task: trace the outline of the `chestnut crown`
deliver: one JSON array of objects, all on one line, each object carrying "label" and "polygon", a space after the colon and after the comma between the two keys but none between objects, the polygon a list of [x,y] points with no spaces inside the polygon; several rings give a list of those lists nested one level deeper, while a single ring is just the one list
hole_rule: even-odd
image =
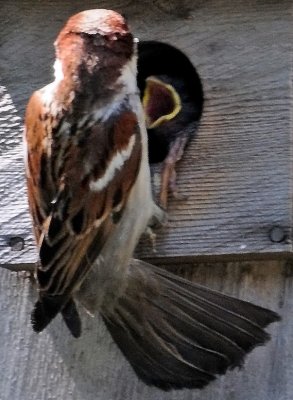
[{"label": "chestnut crown", "polygon": [[57,59],[62,62],[64,75],[71,75],[76,73],[82,64],[82,70],[87,72],[91,75],[98,71],[114,68],[117,72],[129,61],[134,53],[134,40],[125,20],[120,14],[112,10],[100,9],[94,9],[81,12],[69,18],[69,19],[59,34],[55,42],[56,53]]}]

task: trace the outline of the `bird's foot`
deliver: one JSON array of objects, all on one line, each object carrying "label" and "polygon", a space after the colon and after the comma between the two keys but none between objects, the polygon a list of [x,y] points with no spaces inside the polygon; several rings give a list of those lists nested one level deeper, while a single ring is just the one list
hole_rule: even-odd
[{"label": "bird's foot", "polygon": [[152,252],[155,253],[156,253],[156,236],[157,236],[156,234],[150,226],[148,226],[145,231],[144,233],[150,243],[152,248]]},{"label": "bird's foot", "polygon": [[163,209],[167,209],[168,201],[168,196],[169,190],[175,199],[182,199],[186,198],[178,193],[178,187],[176,183],[176,173],[175,166],[178,161],[182,158],[184,151],[186,145],[188,140],[188,135],[182,133],[174,142],[171,146],[168,155],[165,160],[163,166],[161,174],[161,188],[159,202]]},{"label": "bird's foot", "polygon": [[156,204],[154,202],[153,210],[153,214],[148,224],[148,228],[149,227],[156,230],[166,225],[167,221],[167,213],[160,207]]},{"label": "bird's foot", "polygon": [[167,224],[167,215],[165,211],[157,205],[154,202],[153,207],[153,214],[144,233],[144,234],[150,242],[152,247],[152,251],[156,253],[156,232],[154,232]]}]

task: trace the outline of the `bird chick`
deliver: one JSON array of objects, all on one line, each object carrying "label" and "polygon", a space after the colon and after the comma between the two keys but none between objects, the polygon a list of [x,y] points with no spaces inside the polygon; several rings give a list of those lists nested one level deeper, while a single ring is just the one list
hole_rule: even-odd
[{"label": "bird chick", "polygon": [[151,163],[162,162],[161,177],[161,185],[159,197],[159,202],[162,208],[166,209],[168,202],[168,190],[175,197],[180,198],[176,181],[176,164],[182,157],[186,146],[189,141],[196,133],[203,106],[203,89],[198,74],[187,56],[179,50],[168,44],[155,41],[141,41],[138,45],[138,85],[140,89],[143,106],[145,114],[148,137],[149,159]]}]

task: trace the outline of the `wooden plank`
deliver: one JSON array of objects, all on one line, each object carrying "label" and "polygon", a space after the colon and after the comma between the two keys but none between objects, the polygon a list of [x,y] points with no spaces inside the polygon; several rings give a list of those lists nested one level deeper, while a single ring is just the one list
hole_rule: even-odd
[{"label": "wooden plank", "polygon": [[[161,258],[165,261],[171,256],[178,259],[182,257],[270,253],[291,251],[291,209],[292,205],[291,172],[291,140],[290,115],[292,108],[290,73],[291,44],[287,39],[291,37],[290,16],[283,1],[279,10],[266,2],[267,8],[259,2],[253,2],[253,8],[237,3],[237,11],[227,2],[209,3],[196,8],[196,23],[177,26],[164,25],[165,34],[160,37],[166,37],[170,43],[176,43],[190,55],[202,76],[206,99],[203,117],[197,140],[192,143],[178,169],[179,182],[188,200],[170,202],[169,227],[157,236],[157,252],[153,255],[151,247],[144,242],[138,253],[140,257]],[[284,242],[274,244],[270,238],[271,228],[280,226],[284,233]]]},{"label": "wooden plank", "polygon": [[138,380],[126,361],[112,341],[101,320],[93,319],[82,311],[84,330],[82,337],[77,340],[70,336],[60,317],[56,318],[44,332],[38,335],[32,332],[30,324],[30,313],[35,296],[29,281],[15,274],[0,268],[0,318],[1,322],[0,339],[1,364],[0,369],[0,400],[120,400],[124,399],[131,400],[227,400],[291,400],[293,395],[293,326],[291,317],[293,304],[293,266],[280,262],[256,262],[182,265],[182,270],[185,276],[193,280],[235,296],[252,301],[280,312],[284,320],[269,327],[272,339],[266,346],[255,349],[248,357],[242,370],[234,370],[214,382],[202,391],[190,390],[167,393],[146,386]]},{"label": "wooden plank", "polygon": [[[10,96],[3,86],[0,86],[0,120],[1,126],[0,147],[1,149],[0,164],[0,246],[1,264],[5,264],[9,261],[10,264],[18,263],[22,260],[29,263],[36,261],[36,255],[34,249],[34,242],[32,236],[31,223],[28,212],[24,182],[23,150],[21,141],[22,123],[20,118],[17,113]],[[16,246],[17,240],[24,240],[23,245]]]},{"label": "wooden plank", "polygon": [[[290,79],[292,31],[291,0],[278,2],[255,0],[248,4],[244,0],[237,2],[237,8],[227,1],[185,2],[159,0],[150,4],[146,1],[99,1],[99,7],[115,8],[127,15],[135,33],[141,38],[163,40],[178,46],[188,54],[197,67],[203,81],[206,99],[204,113],[197,139],[193,141],[178,169],[178,180],[181,190],[188,198],[184,201],[170,201],[169,225],[158,234],[156,254],[146,242],[138,253],[141,257],[167,260],[171,259],[229,255],[283,255],[291,252],[292,200],[292,152],[290,118],[292,99]],[[68,16],[82,9],[97,7],[96,1],[38,2],[16,0],[12,2],[1,1],[2,22],[0,27],[2,100],[0,104],[1,122],[1,153],[0,157],[1,179],[0,204],[2,208],[0,230],[1,264],[30,263],[36,258],[32,239],[23,183],[23,165],[21,159],[21,120],[26,102],[31,92],[49,82],[52,76],[53,50],[52,44],[59,30]],[[285,239],[279,243],[271,241],[269,234],[273,227],[281,227]],[[25,241],[23,250],[12,250],[9,244],[11,237],[20,237]]]},{"label": "wooden plank", "polygon": [[[190,147],[179,169],[179,177],[183,191],[190,197],[184,202],[171,202],[170,222],[157,239],[157,254],[152,254],[149,247],[139,254],[157,259],[199,255],[220,255],[256,252],[281,254],[291,250],[290,241],[274,244],[268,240],[268,231],[277,224],[290,236],[291,218],[291,170],[289,120],[291,96],[289,84],[290,14],[290,1],[267,1],[237,2],[237,9],[226,1],[190,2],[160,0],[151,2],[100,1],[99,6],[114,7],[126,13],[139,36],[165,40],[178,45],[189,54],[203,77],[206,95],[205,113],[198,138]],[[7,400],[106,400],[133,399],[152,400],[225,400],[291,400],[293,392],[293,325],[290,317],[293,305],[293,266],[283,261],[180,265],[181,272],[187,277],[208,286],[281,312],[283,321],[269,328],[273,338],[267,346],[256,349],[248,358],[243,370],[232,371],[203,390],[163,393],[138,381],[131,369],[113,343],[101,322],[83,314],[84,333],[81,339],[73,340],[58,317],[43,334],[35,335],[30,326],[29,317],[35,295],[30,283],[19,275],[0,269],[0,356],[0,400]],[[52,42],[66,18],[81,9],[97,7],[96,1],[47,2],[17,1],[9,2],[0,0],[2,22],[0,26],[1,53],[0,152],[0,243],[1,263],[24,269],[35,260],[24,190],[21,142],[21,119],[26,101],[31,91],[48,82],[53,58]],[[21,237],[25,240],[23,251],[19,241],[10,239]]]}]

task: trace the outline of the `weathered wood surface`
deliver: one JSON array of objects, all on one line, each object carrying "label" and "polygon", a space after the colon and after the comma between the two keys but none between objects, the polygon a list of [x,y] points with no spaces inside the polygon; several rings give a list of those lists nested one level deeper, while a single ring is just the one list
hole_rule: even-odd
[{"label": "weathered wood surface", "polygon": [[209,286],[244,299],[253,301],[280,312],[283,318],[281,322],[271,326],[269,330],[273,339],[264,347],[257,348],[248,357],[242,370],[234,370],[214,382],[202,391],[190,390],[166,393],[153,388],[149,388],[139,381],[112,341],[102,322],[83,314],[84,333],[79,340],[71,338],[59,316],[44,333],[38,335],[33,333],[30,325],[29,316],[35,296],[28,281],[4,269],[0,269],[0,317],[1,321],[0,338],[0,400],[126,400],[248,400],[291,400],[293,395],[293,331],[292,318],[293,266],[280,261],[266,262],[234,264],[196,265],[182,266],[185,275]]},{"label": "weathered wood surface", "polygon": [[[25,104],[31,92],[47,83],[52,75],[53,49],[52,44],[58,31],[68,16],[82,9],[101,7],[114,8],[125,13],[138,36],[142,38],[164,40],[178,46],[191,56],[203,79],[206,97],[204,116],[197,140],[192,143],[179,167],[179,183],[188,199],[181,202],[171,201],[169,226],[163,229],[157,239],[157,253],[141,249],[140,254],[160,261],[197,255],[284,254],[291,252],[291,163],[290,110],[291,106],[290,77],[290,61],[292,18],[291,1],[238,1],[237,5],[223,0],[197,1],[164,0],[148,1],[88,1],[72,0],[67,2],[43,1],[0,0],[0,85],[0,262],[24,269],[36,259],[25,198],[21,144],[22,118]],[[78,341],[71,338],[61,320],[57,318],[44,333],[37,335],[32,332],[29,319],[35,295],[29,281],[0,267],[0,400],[138,400],[227,400],[291,400],[293,396],[293,327],[291,319],[293,303],[293,266],[284,261],[181,265],[182,273],[198,282],[281,312],[283,321],[268,328],[273,338],[266,346],[256,349],[247,359],[244,369],[229,372],[202,391],[188,391],[164,393],[140,383],[100,322],[83,314],[84,334]],[[282,243],[271,243],[268,233],[273,226],[281,226],[286,237]],[[12,238],[24,238],[24,249],[21,244]]]},{"label": "weathered wood surface", "polygon": [[[158,237],[156,254],[147,243],[140,249],[139,256],[166,259],[182,257],[229,255],[283,255],[292,251],[291,237],[292,215],[292,149],[290,112],[292,108],[292,98],[290,78],[292,39],[292,17],[290,0],[280,2],[255,0],[251,2],[238,1],[236,6],[227,1],[189,2],[188,1],[100,1],[98,6],[117,9],[127,15],[135,33],[141,38],[163,40],[178,46],[190,56],[202,77],[206,96],[204,115],[197,139],[193,141],[178,169],[178,183],[187,200],[170,202],[169,226],[164,228]],[[97,1],[77,1],[63,2],[55,1],[37,2],[17,0],[11,1],[1,0],[0,49],[1,60],[0,147],[0,189],[0,251],[2,264],[29,263],[35,261],[35,256],[25,196],[21,144],[21,123],[26,102],[31,92],[49,82],[52,77],[52,65],[54,57],[53,42],[57,33],[68,16],[82,9],[97,7]],[[11,237],[20,236],[25,240],[23,250],[12,250],[8,244]],[[272,227],[280,227],[284,235],[281,242],[272,242],[269,234]]]}]

